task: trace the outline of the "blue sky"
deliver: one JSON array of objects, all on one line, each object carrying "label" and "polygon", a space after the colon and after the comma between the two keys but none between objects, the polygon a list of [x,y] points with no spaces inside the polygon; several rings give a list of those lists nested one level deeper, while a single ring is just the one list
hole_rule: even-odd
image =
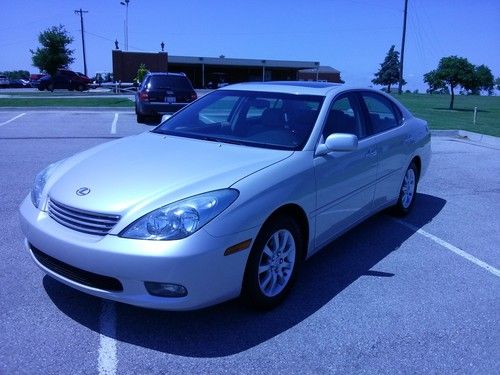
[{"label": "blue sky", "polygon": [[[244,0],[187,0],[183,1],[161,0],[129,0],[129,51],[160,51],[160,42],[165,41],[167,51],[173,55],[205,56],[216,57],[222,54],[226,57],[317,61],[339,69],[344,80],[349,84],[369,85],[392,43],[400,51],[404,0]],[[74,10],[81,8],[88,11],[84,16],[88,72],[91,76],[97,71],[111,71],[111,52],[116,38],[124,49],[124,30],[125,8],[118,0],[40,0],[36,2],[24,0],[3,0],[1,4],[2,14],[0,26],[0,71],[24,69],[34,73],[38,70],[31,65],[30,49],[38,46],[37,38],[40,31],[54,25],[62,24],[74,38],[75,60],[72,66],[73,70],[83,71],[83,65],[79,15],[74,15]],[[405,78],[408,82],[407,89],[426,89],[421,79],[424,73],[435,68],[441,57],[452,55],[467,57],[474,65],[487,64],[497,78],[500,73],[500,0],[409,0],[407,39],[405,55]]]}]

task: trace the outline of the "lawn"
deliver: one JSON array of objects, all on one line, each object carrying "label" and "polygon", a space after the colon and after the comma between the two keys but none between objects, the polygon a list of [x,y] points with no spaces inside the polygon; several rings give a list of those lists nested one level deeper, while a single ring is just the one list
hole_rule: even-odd
[{"label": "lawn", "polygon": [[123,97],[109,98],[111,97],[100,97],[78,98],[52,98],[45,97],[41,98],[0,98],[0,107],[133,107],[134,103],[128,99]]},{"label": "lawn", "polygon": [[[496,136],[500,136],[500,97],[496,96],[463,96],[459,95],[455,96],[454,110],[449,110],[450,96],[446,95],[410,94],[394,95],[394,97],[400,101],[416,116],[426,120],[432,129],[458,129]],[[473,123],[474,107],[477,106],[477,116],[475,126]]]}]

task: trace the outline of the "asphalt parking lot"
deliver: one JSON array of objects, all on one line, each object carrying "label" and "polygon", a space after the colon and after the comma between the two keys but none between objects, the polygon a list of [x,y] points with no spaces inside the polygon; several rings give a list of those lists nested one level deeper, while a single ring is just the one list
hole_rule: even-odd
[{"label": "asphalt parking lot", "polygon": [[199,311],[178,313],[148,310],[101,300],[81,293],[54,281],[37,268],[24,248],[17,213],[19,204],[29,192],[35,174],[50,163],[106,141],[147,131],[152,127],[137,124],[132,111],[66,111],[0,110],[0,221],[3,225],[0,236],[0,374],[101,374],[184,373],[195,374],[315,373],[457,373],[500,374],[500,259],[498,255],[500,239],[500,148],[457,138],[433,137],[433,159],[428,173],[421,182],[414,212],[399,221],[382,212],[344,235],[306,263],[294,290],[284,304],[269,313],[251,311],[234,301]]}]

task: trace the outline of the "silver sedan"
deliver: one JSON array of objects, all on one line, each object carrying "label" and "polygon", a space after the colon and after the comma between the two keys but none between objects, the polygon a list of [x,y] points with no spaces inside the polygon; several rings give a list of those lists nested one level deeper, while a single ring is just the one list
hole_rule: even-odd
[{"label": "silver sedan", "polygon": [[376,212],[389,208],[396,214],[405,215],[415,203],[417,184],[430,162],[430,133],[426,122],[416,118],[395,99],[378,91],[317,82],[271,82],[232,85],[210,93],[175,114],[150,132],[104,144],[51,165],[37,175],[31,192],[20,207],[22,228],[26,238],[25,244],[37,265],[50,276],[81,291],[104,298],[145,307],[172,310],[196,309],[240,296],[250,305],[261,308],[272,308],[287,295],[304,260],[346,231]]}]

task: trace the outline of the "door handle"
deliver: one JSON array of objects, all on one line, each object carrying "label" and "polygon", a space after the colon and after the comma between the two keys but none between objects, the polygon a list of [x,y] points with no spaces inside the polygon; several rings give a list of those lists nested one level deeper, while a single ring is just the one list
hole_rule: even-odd
[{"label": "door handle", "polygon": [[366,154],[365,153],[365,157],[369,158],[376,157],[377,155],[377,151],[375,148],[373,149],[368,150]]}]

